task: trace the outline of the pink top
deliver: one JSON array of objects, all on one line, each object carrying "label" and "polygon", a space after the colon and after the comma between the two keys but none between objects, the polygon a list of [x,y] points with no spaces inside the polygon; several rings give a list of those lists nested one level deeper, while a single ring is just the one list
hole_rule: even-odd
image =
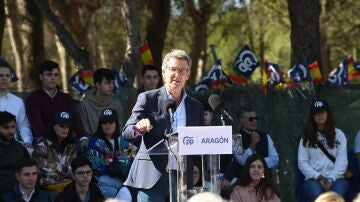
[{"label": "pink top", "polygon": [[273,198],[269,200],[264,199],[258,199],[258,197],[256,195],[256,190],[251,186],[244,187],[237,185],[237,187],[236,185],[231,193],[230,200],[232,202],[280,202],[281,200],[275,193]]}]

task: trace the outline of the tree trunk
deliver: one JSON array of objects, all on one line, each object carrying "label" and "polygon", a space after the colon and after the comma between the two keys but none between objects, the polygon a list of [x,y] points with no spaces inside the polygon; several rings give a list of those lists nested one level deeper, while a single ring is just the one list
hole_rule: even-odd
[{"label": "tree trunk", "polygon": [[50,8],[48,2],[48,0],[34,0],[35,3],[38,7],[41,12],[49,21],[55,30],[58,37],[65,48],[71,57],[72,57],[79,69],[92,69],[89,58],[89,52],[87,49],[83,48],[79,48],[78,46],[69,32],[64,26],[59,19]]},{"label": "tree trunk", "polygon": [[161,68],[162,60],[162,53],[164,48],[164,44],[166,37],[167,28],[169,23],[171,13],[170,8],[171,1],[167,0],[149,0],[147,4],[149,9],[150,9],[151,15],[149,16],[149,20],[147,25],[147,29],[146,38],[148,42],[156,67]]},{"label": "tree trunk", "polygon": [[207,56],[207,43],[208,29],[207,25],[209,21],[211,14],[213,13],[216,6],[214,2],[205,0],[199,0],[198,5],[199,3],[199,9],[196,9],[195,2],[193,1],[186,1],[187,8],[192,19],[193,23],[193,27],[194,33],[191,44],[190,51],[190,57],[192,58],[193,66],[191,69],[191,75],[187,83],[190,86],[196,85],[195,84],[198,73],[199,64],[205,65],[205,63]]},{"label": "tree trunk", "polygon": [[320,64],[320,69],[322,69],[320,49],[320,36],[319,27],[320,5],[319,0],[310,1],[306,0],[288,0],[288,5],[289,13],[291,24],[291,42],[292,54],[291,63],[294,64],[304,57],[307,58],[309,64],[317,60]]},{"label": "tree trunk", "polygon": [[126,52],[124,58],[123,65],[123,69],[130,81],[127,85],[133,86],[135,78],[137,73],[140,69],[141,65],[141,61],[138,48],[140,47],[141,43],[138,16],[135,1],[131,0],[123,0],[122,13],[123,17],[125,20],[125,29],[127,36],[127,45]]},{"label": "tree trunk", "polygon": [[[16,2],[14,1],[7,0],[6,2],[5,0],[5,12],[8,17],[6,21],[11,45],[13,54],[15,61],[15,65],[13,65],[13,66],[18,77],[21,78],[21,74],[22,74],[21,68],[23,65],[23,63],[21,55],[22,50],[21,49],[22,45],[21,42],[20,35],[16,26],[20,24],[19,20],[19,16],[15,14],[17,14]],[[22,91],[22,81],[21,79],[16,83],[17,89],[18,91]]]},{"label": "tree trunk", "polygon": [[56,10],[59,14],[61,20],[69,31],[74,39],[77,45],[82,49],[89,51],[89,58],[93,58],[89,62],[91,66],[94,66],[94,60],[93,62],[94,57],[91,57],[92,52],[88,50],[92,49],[91,48],[89,42],[89,37],[88,35],[90,27],[90,23],[95,12],[101,8],[101,1],[81,1],[79,0],[65,1],[52,0],[51,2],[54,6]]},{"label": "tree trunk", "polygon": [[30,16],[25,18],[29,27],[28,33],[26,37],[22,37],[23,41],[23,45],[27,43],[29,47],[26,54],[21,54],[24,58],[25,63],[27,67],[24,71],[29,72],[25,74],[27,80],[29,84],[28,86],[28,90],[34,89],[36,85],[40,86],[38,76],[38,71],[36,71],[36,67],[38,67],[45,58],[44,36],[43,27],[43,19],[41,14],[39,10],[35,4],[33,0],[25,0],[24,2],[26,5],[26,10],[24,10],[25,16]]},{"label": "tree trunk", "polygon": [[320,29],[319,28],[320,36],[320,43],[321,59],[322,69],[323,75],[327,75],[332,71],[332,67],[330,57],[330,50],[327,41],[327,28],[329,25],[326,7],[326,0],[321,0],[321,11],[319,23]]},{"label": "tree trunk", "polygon": [[5,13],[5,4],[4,0],[0,0],[0,55],[2,55],[2,49],[3,39],[5,27],[6,18]]},{"label": "tree trunk", "polygon": [[66,51],[64,47],[59,40],[59,38],[55,36],[54,37],[57,49],[59,54],[60,62],[60,69],[61,77],[62,89],[66,92],[68,92],[68,87],[67,82],[69,77],[67,75],[67,68],[68,64]]}]

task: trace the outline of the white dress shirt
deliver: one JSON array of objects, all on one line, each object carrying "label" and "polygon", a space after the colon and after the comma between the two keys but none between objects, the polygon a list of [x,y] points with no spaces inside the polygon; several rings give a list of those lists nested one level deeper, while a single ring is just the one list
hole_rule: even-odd
[{"label": "white dress shirt", "polygon": [[[22,139],[24,143],[32,143],[33,139],[33,136],[31,131],[29,122],[27,117],[23,100],[19,97],[9,92],[5,95],[0,97],[0,111],[6,111],[16,116],[16,122],[17,132],[20,132],[21,139]],[[15,138],[19,141],[18,136],[16,133]]]},{"label": "white dress shirt", "polygon": [[[182,99],[180,103],[177,107],[174,113],[174,119],[173,128],[173,132],[177,132],[177,128],[181,126],[186,126],[186,114],[185,99],[187,95],[184,90],[183,93]],[[175,157],[173,153],[177,154],[177,150],[178,144],[173,144],[175,145],[171,146],[171,150],[175,150],[176,151],[172,153],[171,151],[169,154],[169,159],[167,167],[167,169],[172,170],[176,170],[178,169],[178,165]],[[172,99],[172,97],[167,91],[169,99]]]},{"label": "white dress shirt", "polygon": [[[267,134],[268,146],[268,156],[264,158],[268,167],[268,168],[272,169],[277,167],[279,160],[279,156],[276,150],[273,142],[269,134]],[[245,152],[242,154],[235,154],[235,159],[240,165],[244,165],[246,161],[253,153],[253,151],[249,148],[243,151]]]}]

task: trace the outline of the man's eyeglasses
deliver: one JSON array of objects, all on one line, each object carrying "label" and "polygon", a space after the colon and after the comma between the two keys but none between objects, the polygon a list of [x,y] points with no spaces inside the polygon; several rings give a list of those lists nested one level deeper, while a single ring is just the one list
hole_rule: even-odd
[{"label": "man's eyeglasses", "polygon": [[247,119],[251,122],[255,120],[258,120],[259,117],[250,117]]},{"label": "man's eyeglasses", "polygon": [[90,176],[92,174],[92,170],[88,170],[84,171],[79,171],[75,172],[75,174],[81,176],[86,176],[84,175]]},{"label": "man's eyeglasses", "polygon": [[178,73],[180,75],[184,75],[190,70],[186,68],[173,68],[171,67],[167,69],[173,74]]}]

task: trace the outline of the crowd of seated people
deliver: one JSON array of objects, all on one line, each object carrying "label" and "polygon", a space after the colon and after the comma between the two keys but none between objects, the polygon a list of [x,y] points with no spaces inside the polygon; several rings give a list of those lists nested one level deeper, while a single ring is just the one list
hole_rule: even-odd
[{"label": "crowd of seated people", "polygon": [[[89,92],[78,108],[71,96],[61,91],[58,85],[60,69],[58,63],[51,61],[44,61],[39,68],[39,76],[41,83],[41,88],[26,98],[25,102],[8,91],[13,70],[5,58],[0,58],[0,79],[5,82],[0,82],[0,157],[2,161],[0,165],[0,188],[1,200],[5,201],[9,197],[20,197],[26,201],[33,197],[48,198],[52,201],[66,201],[70,195],[76,196],[78,201],[86,201],[93,197],[95,201],[102,201],[106,198],[116,198],[123,201],[136,201],[132,188],[124,186],[123,182],[127,179],[132,161],[136,153],[136,146],[123,138],[121,129],[123,124],[127,120],[120,120],[124,113],[120,104],[111,97],[114,76],[111,71],[103,68],[93,75],[97,88]],[[311,104],[309,120],[300,139],[298,151],[298,163],[300,172],[305,176],[304,189],[310,201],[314,201],[320,194],[332,190],[344,198],[349,185],[343,174],[347,167],[347,157],[346,137],[342,131],[335,127],[332,113],[327,102],[323,100],[316,100]],[[278,165],[279,158],[273,142],[269,134],[261,132],[257,129],[258,116],[252,107],[244,107],[239,115],[238,120],[242,127],[240,132],[243,138],[243,149],[241,153],[234,153],[228,161],[224,162],[222,169],[228,182],[227,195],[221,197],[233,201],[280,201],[280,193],[273,184],[270,170]],[[194,165],[194,185],[202,187],[201,172],[201,165]],[[144,72],[153,72],[151,85],[158,84],[159,74],[153,69]],[[360,134],[355,141],[355,153],[360,154]],[[334,157],[334,161],[321,149],[319,143]],[[96,109],[91,116],[87,115],[89,107]],[[143,86],[144,91],[154,89]],[[90,101],[95,107],[90,106]],[[37,181],[39,186],[35,186]]]}]

